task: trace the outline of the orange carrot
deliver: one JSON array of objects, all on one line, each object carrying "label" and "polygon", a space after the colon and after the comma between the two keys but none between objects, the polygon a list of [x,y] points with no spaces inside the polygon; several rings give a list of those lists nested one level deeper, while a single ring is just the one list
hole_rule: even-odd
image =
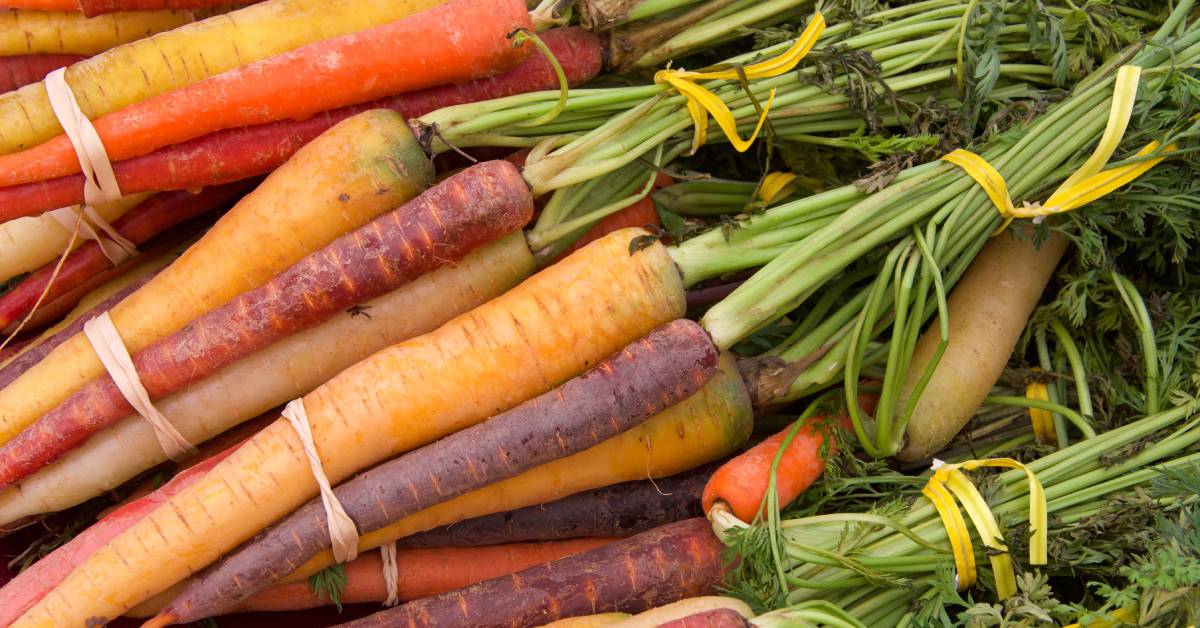
[{"label": "orange carrot", "polygon": [[[586,537],[577,539],[509,544],[463,548],[457,547],[397,550],[398,577],[397,591],[400,601],[409,601],[464,588],[485,580],[509,575],[536,565],[601,547],[616,539]],[[346,584],[339,601],[346,604],[386,601],[388,595],[381,555],[374,551],[344,565]],[[235,612],[296,610],[313,608],[330,604],[328,599],[316,594],[308,582],[302,581],[277,586],[258,593],[237,608]]]},{"label": "orange carrot", "polygon": [[[522,0],[453,0],[394,22],[330,40],[321,41],[216,76],[136,104],[97,119],[94,124],[111,160],[122,160],[223,129],[260,124],[288,118],[303,118],[323,111],[413,90],[474,79],[510,68],[524,58],[531,46],[514,47],[506,35],[531,24]],[[30,149],[0,157],[0,187],[78,173],[79,164],[69,140],[62,135]]]}]

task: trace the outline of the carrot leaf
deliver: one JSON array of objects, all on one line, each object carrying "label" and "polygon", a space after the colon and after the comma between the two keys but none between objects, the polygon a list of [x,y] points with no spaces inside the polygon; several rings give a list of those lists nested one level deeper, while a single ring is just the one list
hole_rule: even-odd
[{"label": "carrot leaf", "polygon": [[344,566],[340,564],[335,564],[320,571],[310,576],[309,581],[312,592],[320,599],[329,600],[341,613],[342,607],[341,598],[346,586],[347,582]]}]

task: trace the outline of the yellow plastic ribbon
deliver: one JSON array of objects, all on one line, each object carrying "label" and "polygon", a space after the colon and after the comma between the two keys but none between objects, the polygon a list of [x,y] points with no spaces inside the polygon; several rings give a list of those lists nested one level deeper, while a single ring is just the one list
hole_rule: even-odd
[{"label": "yellow plastic ribbon", "polygon": [[[1056,442],[1057,436],[1053,421],[1053,414],[1045,409],[1030,407],[1029,412],[1032,425],[1037,440],[1042,443],[1051,443]],[[1032,400],[1045,401],[1050,401],[1047,387],[1045,383],[1034,381],[1026,386],[1026,397]],[[1039,372],[1040,369],[1033,369]]]},{"label": "yellow plastic ribbon", "polygon": [[[983,158],[968,150],[956,149],[941,159],[960,167],[983,188],[999,212],[1006,220],[998,232],[1003,230],[1014,218],[1033,218],[1036,223],[1047,216],[1077,209],[1112,192],[1139,177],[1163,160],[1167,154],[1175,150],[1175,144],[1167,146],[1160,156],[1105,170],[1106,165],[1123,137],[1131,117],[1141,73],[1141,67],[1126,65],[1118,70],[1107,124],[1098,145],[1084,165],[1059,186],[1044,203],[1024,202],[1021,207],[1015,207],[1009,195],[1003,176]],[[1159,142],[1151,142],[1137,153],[1137,157],[1146,157],[1159,149]]]},{"label": "yellow plastic ribbon", "polygon": [[1043,566],[1047,561],[1047,535],[1048,525],[1045,493],[1041,484],[1033,473],[1021,463],[1009,458],[994,458],[954,464],[945,464],[938,460],[934,460],[934,473],[922,491],[932,502],[940,517],[949,537],[956,568],[958,589],[964,590],[972,586],[977,579],[973,548],[964,517],[955,502],[955,497],[971,520],[984,545],[991,550],[989,557],[995,578],[998,597],[1005,599],[1016,593],[1015,572],[999,526],[982,496],[964,472],[983,467],[1001,467],[1019,469],[1025,472],[1029,480],[1031,533],[1029,563]]},{"label": "yellow plastic ribbon", "polygon": [[[746,152],[761,130],[774,99],[776,91],[772,88],[754,131],[748,139],[742,139],[737,132],[737,123],[731,111],[723,101],[707,89],[696,83],[703,80],[734,80],[740,77],[736,69],[706,72],[700,72],[668,68],[655,73],[655,83],[668,83],[687,99],[687,108],[694,125],[694,134],[691,150],[693,154],[705,141],[710,113],[737,152]],[[791,47],[779,56],[743,67],[742,71],[746,79],[758,79],[775,77],[791,71],[809,52],[825,29],[826,24],[822,14],[818,11]]]}]

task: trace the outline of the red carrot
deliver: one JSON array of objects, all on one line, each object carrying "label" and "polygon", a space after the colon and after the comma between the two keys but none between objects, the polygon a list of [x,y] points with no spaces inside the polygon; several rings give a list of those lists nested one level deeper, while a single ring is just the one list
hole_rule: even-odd
[{"label": "red carrot", "polygon": [[[424,192],[415,199],[309,255],[262,286],[242,294],[134,355],[133,362],[151,399],[161,398],[289,335],[314,326],[352,306],[391,291],[429,271],[462,259],[476,248],[521,228],[530,219],[532,201],[527,185],[512,165],[500,160],[478,164]],[[107,374],[87,384],[0,449],[0,485],[7,486],[54,460],[94,433],[127,416],[133,409]]]},{"label": "red carrot", "polygon": [[[726,463],[713,474],[705,488],[702,500],[704,511],[709,512],[718,502],[722,502],[741,520],[750,522],[757,516],[767,494],[771,469],[781,445],[794,428],[789,426]],[[843,414],[831,420],[827,417],[809,417],[799,428],[781,457],[776,474],[776,488],[780,507],[790,503],[820,477],[824,470],[826,461],[836,450],[831,430],[849,427],[848,417]],[[859,401],[868,413],[873,409],[875,399],[864,395]]]},{"label": "red carrot", "polygon": [[[646,420],[698,391],[716,372],[718,354],[704,331],[695,323],[682,318],[661,327],[581,375],[506,412],[372,469],[335,489],[337,497],[361,534],[373,531],[413,513],[551,461],[585,450]],[[314,500],[200,574],[162,611],[153,626],[189,622],[220,613],[284,576],[331,544],[321,500]]]},{"label": "red carrot", "polygon": [[626,537],[662,525],[702,515],[700,499],[704,485],[718,464],[709,464],[690,471],[659,479],[628,482],[579,493],[551,502],[483,516],[436,528],[399,539],[396,544],[401,548],[468,547],[528,541],[575,538],[587,536],[610,537]]},{"label": "red carrot", "polygon": [[[450,0],[444,4],[382,26],[314,43],[210,78],[118,110],[93,121],[110,159],[119,160],[145,155],[151,151],[220,130],[289,119],[302,119],[326,110],[364,102],[407,91],[474,79],[509,69],[523,59],[533,46],[514,46],[507,35],[518,29],[532,26],[523,0]],[[64,134],[28,150],[0,156],[0,185],[16,185],[79,172],[80,165],[71,144]]]},{"label": "red carrot", "polygon": [[[338,122],[362,111],[378,108],[392,109],[411,119],[443,107],[558,87],[558,80],[552,67],[542,54],[532,54],[516,67],[502,74],[455,85],[443,85],[320,113],[302,121],[288,120],[216,132],[114,164],[114,170],[121,190],[127,193],[152,190],[192,189],[241,179],[269,172],[283,163],[299,148]],[[0,188],[0,222],[82,202],[83,175],[70,175],[44,181]],[[601,46],[595,35],[578,28],[548,30],[540,36],[559,61],[572,85],[581,84],[596,75],[601,67]]]},{"label": "red carrot", "polygon": [[3,388],[37,363],[54,348],[81,332],[84,324],[89,320],[104,311],[108,310],[151,280],[158,272],[154,271],[134,281],[129,285],[113,294],[79,317],[70,325],[34,346],[11,362],[0,367],[0,388]]},{"label": "red carrot", "polygon": [[[151,197],[116,220],[112,224],[115,230],[137,246],[163,231],[196,216],[218,208],[252,188],[252,181],[241,181],[207,188],[195,194],[187,191],[168,192]],[[91,241],[81,246],[69,255],[56,276],[45,299],[53,299],[63,294],[111,266],[111,262],[105,257],[98,243]],[[24,317],[38,300],[54,272],[58,259],[28,276],[10,292],[0,297],[0,329]]]},{"label": "red carrot", "polygon": [[50,72],[56,69],[68,66],[86,58],[82,55],[70,54],[34,54],[28,55],[0,56],[0,93],[11,91],[26,85],[40,81]]},{"label": "red carrot", "polygon": [[262,0],[50,0],[1,0],[0,9],[25,9],[54,12],[81,12],[87,17],[123,11],[178,10],[230,6],[241,6],[255,3]]},{"label": "red carrot", "polygon": [[[616,539],[588,537],[559,541],[520,543],[464,548],[438,548],[399,550],[397,554],[398,575],[397,594],[401,601],[413,600],[456,590],[493,578],[505,576],[536,565],[576,554],[609,544]],[[383,602],[389,597],[380,552],[372,552],[361,556],[343,566],[346,583],[339,600],[342,604]],[[299,581],[269,588],[249,598],[236,611],[280,611],[313,608],[330,604],[330,600],[315,593],[308,581]]]},{"label": "red carrot", "polygon": [[753,625],[744,618],[741,614],[734,610],[726,608],[717,608],[659,624],[656,628],[747,628]]},{"label": "red carrot", "polygon": [[341,626],[345,628],[366,628],[378,626],[441,626],[468,625],[478,627],[539,625],[562,618],[609,612],[636,613],[684,598],[712,593],[723,574],[722,545],[713,534],[709,523],[702,517],[664,526],[600,548],[527,569],[507,577],[492,579],[462,590],[414,601]]},{"label": "red carrot", "polygon": [[18,618],[57,585],[71,570],[79,562],[171,497],[194,482],[237,448],[233,447],[180,474],[151,494],[128,504],[112,512],[73,539],[27,569],[0,589],[0,625],[8,625]]}]

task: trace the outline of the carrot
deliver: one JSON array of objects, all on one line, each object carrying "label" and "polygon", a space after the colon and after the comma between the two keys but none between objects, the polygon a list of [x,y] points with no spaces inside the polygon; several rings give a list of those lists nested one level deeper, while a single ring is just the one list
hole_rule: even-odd
[{"label": "carrot", "polygon": [[[508,69],[523,59],[531,46],[514,47],[506,35],[531,24],[523,0],[451,0],[444,4],[379,27],[316,43],[239,68],[135,104],[97,119],[93,122],[111,160],[127,159],[216,131],[292,118],[304,118],[325,110],[360,103],[397,93],[478,78]],[[65,134],[25,151],[0,156],[0,186],[32,182],[79,172],[79,160]],[[403,55],[396,47],[403,41]]]},{"label": "carrot", "polygon": [[[949,317],[949,342],[928,382],[920,394],[906,428],[906,444],[896,456],[901,461],[912,462],[926,459],[946,445],[966,423],[999,378],[1048,282],[1067,247],[1067,239],[1054,234],[1039,248],[1010,234],[1003,234],[990,240],[955,286],[947,302]],[[936,320],[918,339],[897,407],[905,407],[919,380],[942,340]]]},{"label": "carrot", "polygon": [[0,351],[0,365],[2,365],[14,357],[21,353],[24,349],[37,340],[37,337],[31,337],[20,339],[9,343],[9,345]]},{"label": "carrot", "polygon": [[[217,209],[250,188],[252,182],[237,182],[208,188],[194,194],[186,191],[163,193],[147,199],[111,223],[118,233],[136,245],[142,244],[160,232],[196,216]],[[34,272],[19,283],[12,291],[0,296],[0,329],[19,320],[29,313],[41,294],[46,293],[46,299],[56,298],[112,266],[97,242],[89,241],[71,253],[55,275],[57,260]],[[53,275],[54,280],[47,292],[46,287]]]},{"label": "carrot", "polygon": [[585,536],[624,537],[668,523],[701,515],[700,498],[704,485],[716,465],[705,465],[696,469],[656,480],[646,479],[623,483],[578,493],[553,501],[504,512],[480,516],[395,540],[399,548],[468,547],[528,541],[576,538]]},{"label": "carrot", "polygon": [[[303,398],[325,474],[334,484],[365,467],[464,428],[546,391],[663,323],[683,314],[682,281],[664,247],[655,244],[630,255],[628,242],[641,232],[625,229],[596,242],[528,279],[516,288],[427,334],[384,350],[346,370]],[[87,560],[15,625],[62,625],[115,616],[201,568],[316,495],[318,488],[294,428],[281,420],[263,431],[208,475],[136,524]]]},{"label": "carrot", "polygon": [[602,219],[585,232],[572,246],[557,256],[556,260],[566,256],[598,238],[620,228],[633,227],[660,227],[661,223],[653,199],[646,197],[623,209]]},{"label": "carrot", "polygon": [[[6,386],[27,370],[46,356],[51,350],[81,331],[86,321],[111,308],[152,279],[157,274],[159,267],[144,274],[136,275],[125,274],[121,277],[129,277],[130,281],[124,282],[119,278],[110,282],[106,286],[120,284],[120,286],[96,303],[89,303],[86,299],[77,306],[75,315],[68,315],[65,325],[60,329],[50,329],[43,333],[36,343],[12,359],[0,364],[0,390]],[[158,264],[164,267],[169,260],[163,258]]]},{"label": "carrot", "polygon": [[561,618],[603,612],[640,612],[665,603],[711,592],[723,575],[722,545],[713,534],[706,519],[696,518],[664,526],[599,548],[526,569],[510,576],[489,580],[465,589],[415,601],[342,625],[346,627],[468,625],[479,627],[538,625]]},{"label": "carrot", "polygon": [[[682,617],[658,624],[658,628],[747,628],[754,625],[747,620],[747,615],[730,608],[717,608]],[[614,626],[614,628],[626,625],[622,623]]]},{"label": "carrot", "polygon": [[546,624],[544,628],[598,628],[602,626],[610,626],[629,618],[631,615],[627,613],[596,613],[598,614],[585,615],[562,619]]},{"label": "carrot", "polygon": [[[127,193],[150,190],[189,189],[223,183],[269,172],[287,160],[296,150],[339,121],[362,111],[377,108],[391,109],[410,119],[446,106],[503,97],[526,92],[557,88],[559,80],[544,55],[534,53],[508,72],[455,85],[442,85],[317,114],[304,120],[288,120],[215,132],[138,157],[114,163],[114,173],[121,189]],[[78,174],[0,189],[0,219],[28,215],[82,201],[83,177]],[[581,84],[597,74],[601,66],[600,43],[594,35],[576,27],[549,30],[540,36],[558,60],[572,85]]]},{"label": "carrot", "polygon": [[73,567],[169,498],[192,484],[231,453],[234,449],[229,449],[182,473],[149,495],[128,504],[112,512],[67,543],[41,559],[0,589],[0,625],[9,625],[41,599],[66,577]]},{"label": "carrot", "polygon": [[[439,4],[442,0],[271,0],[222,15],[218,15],[106,51],[67,68],[65,77],[84,115],[92,119],[235,68],[315,42],[386,23]],[[36,146],[63,132],[50,107],[44,85],[37,83],[0,96],[0,155]]]},{"label": "carrot", "polygon": [[40,81],[51,71],[76,63],[86,57],[76,54],[33,54],[29,55],[0,56],[0,93],[11,91],[28,84]]},{"label": "carrot", "polygon": [[[134,354],[237,295],[260,285],[313,251],[414,196],[432,176],[429,163],[400,115],[387,111],[373,111],[348,119],[313,141],[226,213],[205,235],[168,268],[109,312],[129,351]],[[105,373],[86,338],[78,335],[56,347],[48,356],[0,391],[0,442],[5,442],[52,409],[87,382]]]},{"label": "carrot", "polygon": [[[679,600],[642,612],[614,625],[614,628],[654,628],[658,627],[687,628],[710,626],[746,626],[745,620],[754,616],[751,607],[741,600],[732,597],[714,596],[702,596]],[[728,623],[734,617],[740,619],[742,623]]]},{"label": "carrot", "polygon": [[[397,290],[356,307],[312,329],[290,336],[155,404],[190,442],[200,443],[277,406],[309,392],[351,365],[386,347],[433,330],[450,319],[492,299],[519,283],[533,272],[535,264],[521,234],[514,234],[469,255],[457,265],[436,270]],[[13,487],[0,492],[0,522],[9,523],[33,515],[65,509],[120,486],[138,474],[167,460],[149,423],[134,415],[99,433],[62,458]]]},{"label": "carrot", "polygon": [[160,32],[168,31],[193,21],[195,17],[190,11],[147,11],[116,13],[96,18],[88,18],[79,13],[18,10],[0,11],[0,56],[49,54],[94,55],[119,45],[145,38]]},{"label": "carrot", "polygon": [[[401,207],[340,238],[304,258],[262,286],[242,294],[133,356],[133,363],[151,399],[159,399],[293,333],[313,327],[356,304],[388,292],[429,271],[462,259],[477,247],[520,229],[531,217],[533,198],[516,168],[504,161],[483,162],[437,185]],[[107,374],[85,385],[50,413],[0,448],[0,486],[7,487],[63,454],[94,433],[125,417],[134,409]]]},{"label": "carrot", "polygon": [[[49,215],[24,218],[0,224],[0,279],[6,281],[20,274],[34,271],[46,264],[56,262],[70,242],[73,224],[68,228]],[[94,207],[96,213],[110,223],[126,213],[147,198],[147,194],[134,194],[111,202],[99,203]],[[77,236],[75,246],[81,246],[88,241]]]},{"label": "carrot", "polygon": [[[546,464],[517,476],[421,511],[374,532],[363,534],[360,539],[360,551],[365,551],[407,536],[474,517],[527,507],[616,483],[673,475],[726,456],[744,443],[751,430],[752,414],[745,388],[732,358],[723,354],[720,372],[699,392],[641,425],[586,451]],[[332,553],[326,550],[283,580],[290,581],[304,578],[333,563]]]},{"label": "carrot", "polygon": [[[717,353],[698,324],[679,319],[661,327],[568,382],[495,417],[377,467],[336,488],[335,494],[360,533],[374,531],[397,519],[564,456],[572,455],[625,431],[693,394],[713,376],[717,366]],[[330,533],[324,520],[322,500],[314,500],[196,577],[159,616],[155,625],[192,622],[228,609],[279,579],[330,545]]]},{"label": "carrot", "polygon": [[[537,565],[609,544],[614,539],[587,537],[576,539],[461,548],[438,548],[399,550],[397,554],[398,576],[397,591],[400,601],[414,600],[470,586],[482,581],[511,574]],[[346,584],[339,601],[344,604],[382,602],[389,597],[383,573],[383,563],[379,553],[368,553],[344,565]],[[329,600],[314,593],[308,582],[296,582],[270,588],[254,595],[237,608],[236,612],[297,610],[329,605]]]},{"label": "carrot", "polygon": [[[86,16],[90,17],[122,11],[136,11],[174,9],[194,9],[220,7],[232,5],[237,6],[251,4],[262,0],[104,0],[78,0],[75,10],[79,10]],[[55,3],[62,3],[64,0],[48,0]],[[19,2],[24,0],[15,0]]]}]

